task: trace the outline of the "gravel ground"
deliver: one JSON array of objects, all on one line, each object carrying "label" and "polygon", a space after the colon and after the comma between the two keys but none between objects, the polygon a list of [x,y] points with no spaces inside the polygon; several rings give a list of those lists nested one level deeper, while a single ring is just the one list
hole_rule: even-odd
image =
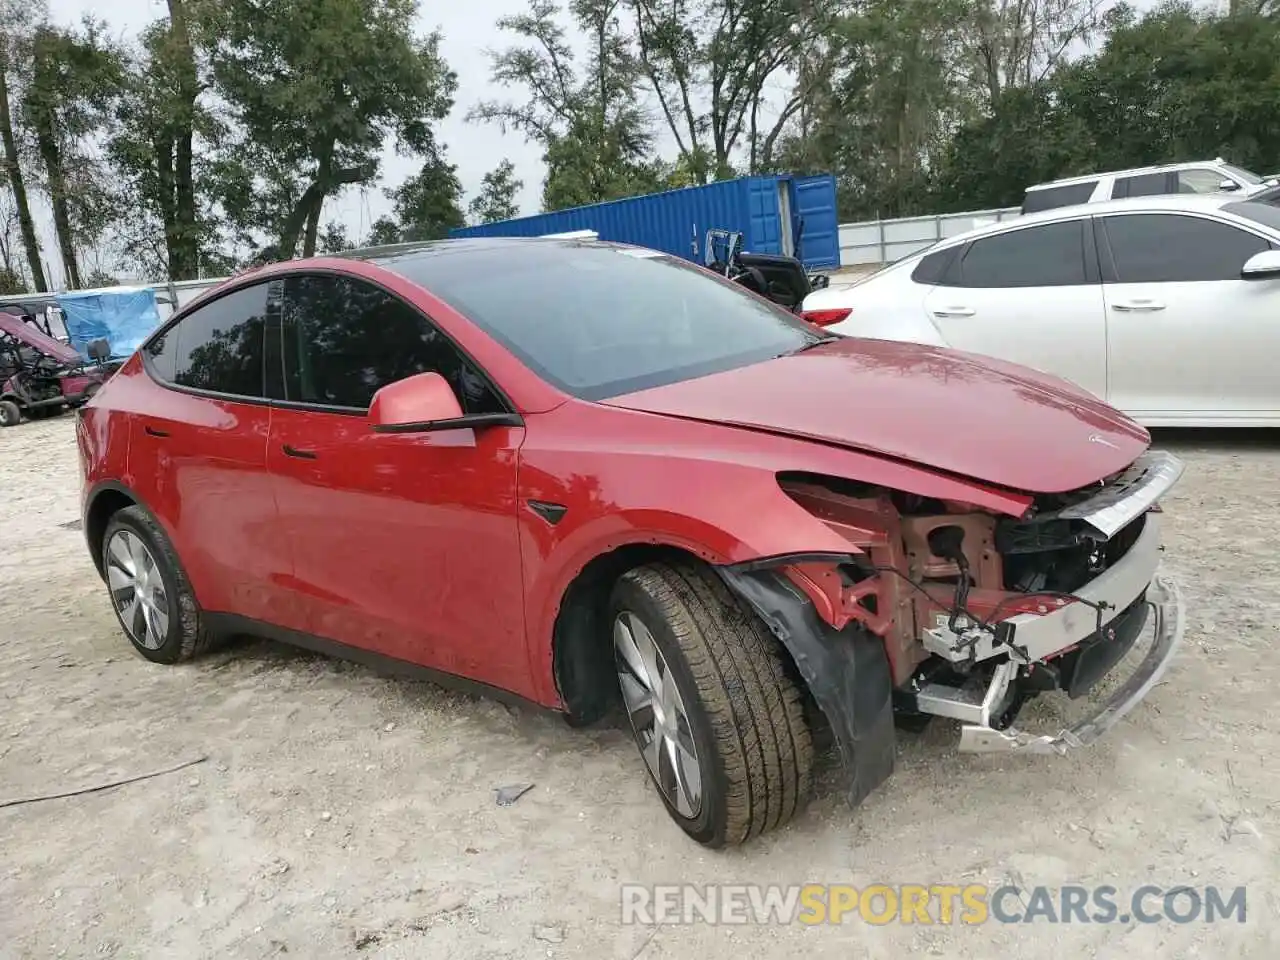
[{"label": "gravel ground", "polygon": [[[269,644],[246,642],[183,667],[152,666],[130,652],[73,524],[79,508],[72,419],[67,417],[0,431],[0,801],[74,789],[207,756],[200,765],[114,790],[0,809],[0,957],[361,957],[804,958],[955,957],[1279,957],[1280,724],[1275,716],[1276,628],[1280,621],[1279,439],[1226,434],[1158,438],[1186,456],[1190,469],[1167,508],[1168,570],[1183,583],[1190,613],[1186,645],[1164,682],[1105,742],[1066,758],[961,757],[946,722],[901,739],[898,773],[856,811],[825,790],[793,825],[739,850],[713,854],[691,844],[667,821],[628,739],[619,729],[572,731],[554,717],[509,708]],[[887,925],[645,927],[620,923],[620,883],[807,883],[1110,884],[1127,893],[1142,884],[1248,886],[1245,924]],[[516,805],[495,806],[493,788],[517,782],[537,783]]]}]

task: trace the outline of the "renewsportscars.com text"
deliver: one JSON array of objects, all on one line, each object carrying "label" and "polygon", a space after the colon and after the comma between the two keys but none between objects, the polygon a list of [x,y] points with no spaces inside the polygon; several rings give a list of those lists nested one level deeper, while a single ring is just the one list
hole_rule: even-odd
[{"label": "renewsportscars.com text", "polygon": [[883,925],[895,923],[925,925],[1008,923],[1074,924],[1241,923],[1246,922],[1246,887],[1235,888],[1142,885],[1126,892],[1109,885],[1090,886],[1034,887],[935,884],[875,885],[866,886],[809,884],[788,886],[736,885],[623,885],[620,893],[623,924],[837,924],[854,922]]}]

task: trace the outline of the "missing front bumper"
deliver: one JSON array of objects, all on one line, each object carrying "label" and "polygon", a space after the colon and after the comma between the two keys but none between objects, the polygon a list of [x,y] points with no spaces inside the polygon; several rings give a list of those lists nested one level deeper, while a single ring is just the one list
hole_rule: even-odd
[{"label": "missing front bumper", "polygon": [[[1150,692],[1163,676],[1181,643],[1185,627],[1185,612],[1181,593],[1173,582],[1157,576],[1147,589],[1147,601],[1151,606],[1150,627],[1155,632],[1150,648],[1130,677],[1089,715],[1055,735],[1038,735],[1012,728],[996,729],[986,723],[967,724],[962,728],[959,749],[963,752],[1016,752],[1036,754],[1064,754],[1070,749],[1087,745],[1095,741],[1120,720]],[[1001,682],[1002,674],[998,671],[993,684]]]}]

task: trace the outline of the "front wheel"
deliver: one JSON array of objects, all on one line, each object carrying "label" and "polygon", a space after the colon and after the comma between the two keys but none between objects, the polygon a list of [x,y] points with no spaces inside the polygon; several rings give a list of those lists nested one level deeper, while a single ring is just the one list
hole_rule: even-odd
[{"label": "front wheel", "polygon": [[636,743],[672,819],[693,839],[712,848],[738,844],[790,820],[806,801],[811,787],[814,749],[804,714],[804,695],[775,636],[711,573],[694,567],[654,564],[629,571],[616,584],[610,604],[615,659],[622,695]]},{"label": "front wheel", "polygon": [[17,404],[12,401],[5,400],[0,402],[0,427],[7,427],[14,426],[20,423],[22,415],[20,409]]}]

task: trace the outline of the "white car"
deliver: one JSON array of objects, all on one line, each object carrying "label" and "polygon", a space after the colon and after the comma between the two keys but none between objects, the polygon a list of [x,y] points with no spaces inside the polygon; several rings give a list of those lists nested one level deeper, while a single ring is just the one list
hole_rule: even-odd
[{"label": "white car", "polygon": [[1265,178],[1217,158],[1210,161],[1186,162],[1071,177],[1032,186],[1026,189],[1021,211],[1024,215],[1070,205],[1167,194],[1208,194],[1231,191],[1240,199],[1276,184],[1275,179]]},{"label": "white car", "polygon": [[1149,426],[1280,426],[1280,208],[1220,195],[1151,197],[1064,208],[1002,222],[941,241],[854,284],[817,291],[804,300],[805,318],[839,334],[942,345],[1017,362],[1070,380]]}]

